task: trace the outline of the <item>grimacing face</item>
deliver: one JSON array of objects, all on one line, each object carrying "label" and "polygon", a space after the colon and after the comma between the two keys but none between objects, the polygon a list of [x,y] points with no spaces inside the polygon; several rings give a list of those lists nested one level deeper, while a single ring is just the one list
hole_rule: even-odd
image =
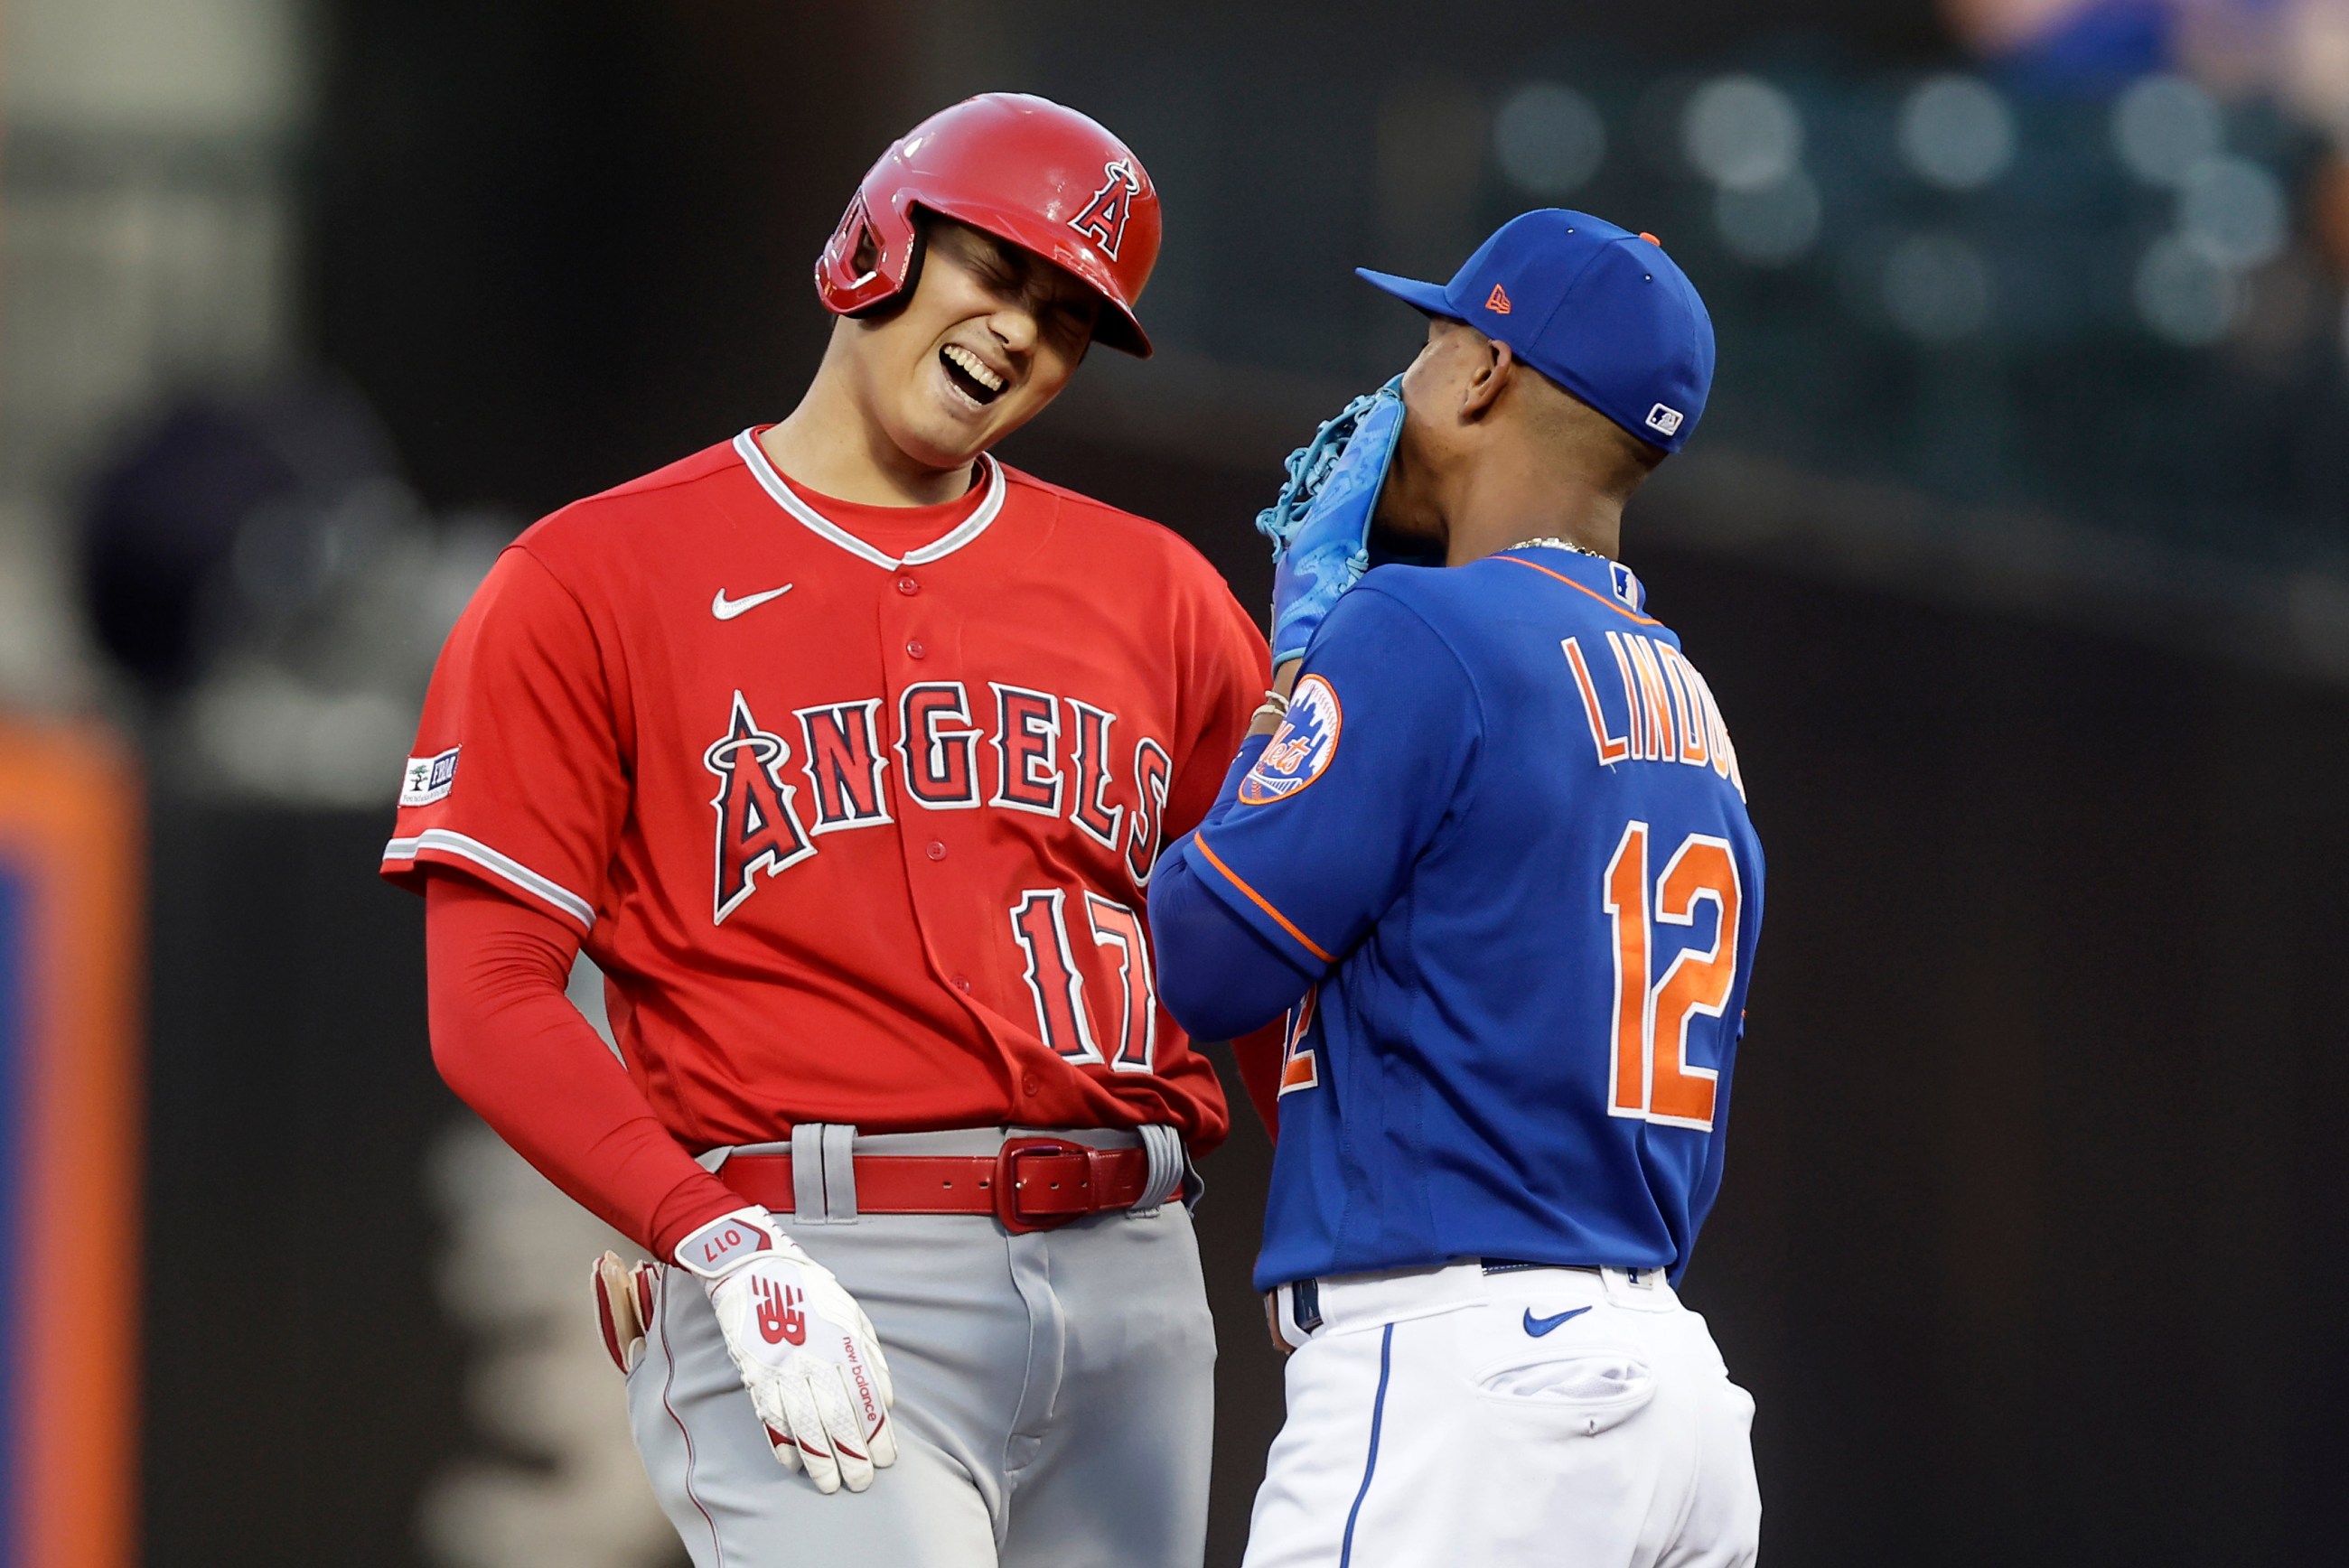
[{"label": "grimacing face", "polygon": [[852,374],[865,408],[904,454],[923,466],[941,470],[962,467],[1038,414],[1066,384],[1088,348],[1100,305],[1099,296],[1070,273],[1017,246],[958,222],[933,218],[926,222],[925,253],[912,296],[902,307],[872,319],[854,321]]}]

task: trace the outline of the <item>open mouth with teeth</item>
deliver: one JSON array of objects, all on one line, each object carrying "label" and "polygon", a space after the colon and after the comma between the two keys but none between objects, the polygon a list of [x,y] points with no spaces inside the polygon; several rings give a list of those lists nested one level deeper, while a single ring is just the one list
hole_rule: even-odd
[{"label": "open mouth with teeth", "polygon": [[1005,378],[988,366],[976,355],[957,345],[949,344],[941,349],[939,356],[950,384],[975,403],[983,407],[999,396],[1007,385]]}]

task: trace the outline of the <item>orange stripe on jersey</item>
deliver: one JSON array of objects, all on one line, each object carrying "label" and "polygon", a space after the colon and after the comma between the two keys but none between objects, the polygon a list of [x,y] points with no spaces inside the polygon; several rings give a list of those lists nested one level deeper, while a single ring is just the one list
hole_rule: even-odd
[{"label": "orange stripe on jersey", "polygon": [[1334,963],[1332,956],[1314,942],[1245,881],[1231,870],[1214,851],[1202,834],[1194,833],[1194,841],[1209,862],[1225,877],[1309,952],[1325,963]]},{"label": "orange stripe on jersey", "polygon": [[1642,625],[1661,625],[1660,622],[1631,610],[1607,595],[1599,593],[1559,573],[1533,562],[1509,555],[1504,554],[1495,558],[1536,571],[1588,595],[1610,609]]}]

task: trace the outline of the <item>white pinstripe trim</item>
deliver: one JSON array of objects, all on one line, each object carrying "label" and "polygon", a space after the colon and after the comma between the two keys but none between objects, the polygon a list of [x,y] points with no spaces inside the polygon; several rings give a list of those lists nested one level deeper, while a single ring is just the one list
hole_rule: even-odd
[{"label": "white pinstripe trim", "polygon": [[430,850],[450,854],[471,861],[520,889],[533,894],[591,929],[596,918],[593,906],[584,898],[474,839],[446,829],[428,829],[412,838],[389,840],[382,856],[386,861],[414,861],[420,851]]},{"label": "white pinstripe trim", "polygon": [[987,494],[969,517],[939,539],[900,556],[890,556],[823,516],[804,501],[777,472],[756,440],[754,431],[748,429],[736,436],[733,446],[754,477],[773,500],[804,526],[836,546],[885,569],[895,570],[903,565],[922,565],[939,560],[976,540],[989,526],[1001,509],[1007,488],[1001,465],[987,453],[980,456],[988,474]]}]

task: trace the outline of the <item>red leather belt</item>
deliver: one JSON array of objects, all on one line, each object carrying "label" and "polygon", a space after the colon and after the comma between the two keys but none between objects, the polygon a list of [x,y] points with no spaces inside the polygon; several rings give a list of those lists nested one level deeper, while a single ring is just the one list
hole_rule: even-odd
[{"label": "red leather belt", "polygon": [[[1007,1140],[994,1156],[854,1155],[856,1209],[862,1214],[992,1214],[1015,1234],[1052,1229],[1089,1214],[1129,1209],[1142,1197],[1149,1180],[1149,1158],[1143,1149],[1098,1150],[1059,1139],[1030,1137]],[[795,1190],[791,1155],[730,1156],[718,1171],[719,1178],[742,1198],[780,1214],[794,1212]]]}]

